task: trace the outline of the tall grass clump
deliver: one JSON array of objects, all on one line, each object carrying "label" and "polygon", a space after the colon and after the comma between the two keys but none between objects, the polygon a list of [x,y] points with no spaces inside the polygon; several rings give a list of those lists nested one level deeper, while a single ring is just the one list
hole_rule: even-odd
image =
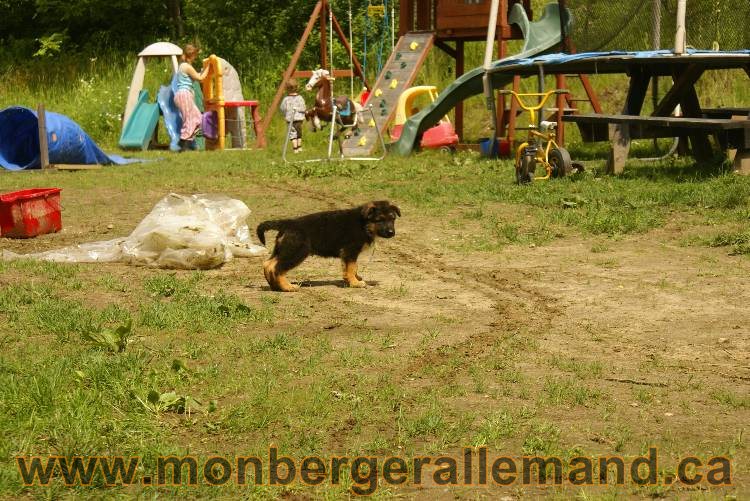
[{"label": "tall grass clump", "polygon": [[0,108],[11,106],[23,106],[36,109],[39,104],[44,104],[47,110],[66,115],[75,121],[97,142],[104,146],[112,146],[116,144],[121,128],[121,120],[136,59],[120,55],[111,54],[92,58],[85,58],[63,55],[55,59],[33,59],[23,63],[12,64],[0,71]]}]

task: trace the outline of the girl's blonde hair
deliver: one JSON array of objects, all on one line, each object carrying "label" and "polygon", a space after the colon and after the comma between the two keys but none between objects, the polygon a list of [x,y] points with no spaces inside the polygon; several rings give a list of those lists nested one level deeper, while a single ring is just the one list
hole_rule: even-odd
[{"label": "girl's blonde hair", "polygon": [[183,56],[185,59],[189,59],[198,55],[200,51],[200,49],[194,45],[192,44],[186,44],[183,50]]}]

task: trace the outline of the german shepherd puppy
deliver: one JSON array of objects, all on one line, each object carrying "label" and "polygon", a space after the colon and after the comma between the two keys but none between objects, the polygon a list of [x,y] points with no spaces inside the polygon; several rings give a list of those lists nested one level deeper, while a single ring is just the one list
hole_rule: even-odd
[{"label": "german shepherd puppy", "polygon": [[344,281],[351,287],[365,287],[366,284],[357,273],[357,258],[362,251],[374,242],[377,237],[392,238],[395,234],[394,222],[397,216],[401,216],[400,209],[388,201],[373,201],[358,207],[350,209],[321,212],[296,218],[265,221],[259,224],[256,231],[260,242],[265,245],[265,231],[277,230],[274,249],[270,258],[263,263],[264,275],[272,290],[288,292],[298,291],[299,286],[290,284],[285,276],[287,272],[300,264],[310,255],[339,258],[342,260]]}]

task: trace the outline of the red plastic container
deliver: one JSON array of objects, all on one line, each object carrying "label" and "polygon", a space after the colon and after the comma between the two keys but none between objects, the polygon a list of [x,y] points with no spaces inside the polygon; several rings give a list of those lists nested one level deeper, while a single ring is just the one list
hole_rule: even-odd
[{"label": "red plastic container", "polygon": [[15,238],[28,238],[43,234],[57,232],[62,228],[60,205],[60,188],[45,188],[43,189],[28,189],[0,195],[0,236]]}]

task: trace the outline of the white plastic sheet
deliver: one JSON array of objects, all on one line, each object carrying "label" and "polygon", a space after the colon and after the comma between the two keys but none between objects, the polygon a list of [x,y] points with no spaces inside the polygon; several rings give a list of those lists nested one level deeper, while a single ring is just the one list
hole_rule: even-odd
[{"label": "white plastic sheet", "polygon": [[137,265],[176,269],[209,269],[218,267],[234,257],[247,257],[265,254],[266,248],[252,243],[246,220],[251,211],[243,202],[223,195],[181,195],[172,193],[161,200],[128,237],[105,241],[87,243],[56,250],[32,254],[21,255],[7,251],[2,252],[2,259],[34,259],[58,262],[79,263],[108,262],[122,262]]}]

